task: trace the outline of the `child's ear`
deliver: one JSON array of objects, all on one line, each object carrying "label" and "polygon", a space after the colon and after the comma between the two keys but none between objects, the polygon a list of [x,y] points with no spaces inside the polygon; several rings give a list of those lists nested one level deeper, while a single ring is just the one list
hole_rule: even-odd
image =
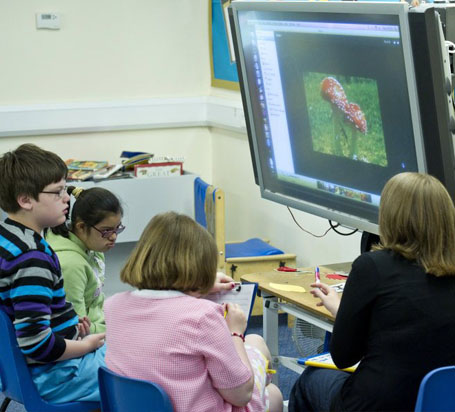
[{"label": "child's ear", "polygon": [[86,225],[83,221],[79,221],[74,225],[74,229],[79,232],[82,232],[86,230]]},{"label": "child's ear", "polygon": [[30,210],[32,209],[33,205],[31,196],[27,195],[23,194],[25,195],[19,195],[17,199],[17,202],[21,208],[21,209]]}]

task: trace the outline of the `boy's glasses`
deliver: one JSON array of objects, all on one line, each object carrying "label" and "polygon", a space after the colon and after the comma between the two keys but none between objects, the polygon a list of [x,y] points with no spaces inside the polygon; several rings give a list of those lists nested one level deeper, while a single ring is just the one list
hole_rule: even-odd
[{"label": "boy's glasses", "polygon": [[125,226],[121,224],[114,229],[102,230],[99,229],[94,226],[92,226],[94,229],[100,233],[102,238],[108,238],[115,234],[117,235],[121,233],[125,230]]},{"label": "boy's glasses", "polygon": [[67,186],[64,186],[62,189],[54,191],[41,191],[40,193],[48,194],[52,194],[56,195],[59,199],[63,198],[67,192]]}]

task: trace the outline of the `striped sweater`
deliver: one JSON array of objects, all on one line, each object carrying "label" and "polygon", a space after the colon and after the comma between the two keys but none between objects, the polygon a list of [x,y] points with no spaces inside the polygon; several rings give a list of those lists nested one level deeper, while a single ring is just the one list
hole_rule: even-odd
[{"label": "striped sweater", "polygon": [[60,265],[57,256],[44,239],[36,232],[9,218],[4,222],[0,222],[0,309],[4,310],[13,321],[19,346],[26,358],[28,364],[41,364],[55,361],[64,353],[66,346],[64,339],[77,339],[77,331],[78,317],[71,304],[66,302]]}]

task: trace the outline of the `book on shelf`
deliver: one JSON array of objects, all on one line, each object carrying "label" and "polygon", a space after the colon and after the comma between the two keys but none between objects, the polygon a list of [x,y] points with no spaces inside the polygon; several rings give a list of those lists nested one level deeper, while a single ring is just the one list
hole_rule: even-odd
[{"label": "book on shelf", "polygon": [[126,159],[121,161],[123,166],[124,166],[125,170],[133,170],[136,165],[142,164],[146,164],[152,159],[154,155],[150,153],[140,152],[122,152],[121,157],[126,157]]},{"label": "book on shelf", "polygon": [[109,165],[107,161],[94,161],[80,160],[82,161],[71,159],[69,159],[65,162],[69,170],[74,170],[93,171],[98,170],[104,168]]},{"label": "book on shelf", "polygon": [[153,158],[149,159],[148,163],[165,163],[174,162],[183,163],[185,159],[185,157],[183,156],[154,156]]},{"label": "book on shelf", "polygon": [[88,180],[92,178],[95,172],[96,171],[84,170],[69,170],[68,173],[67,177],[67,181],[83,181]]},{"label": "book on shelf", "polygon": [[168,177],[179,176],[183,174],[183,167],[181,162],[166,162],[164,163],[152,163],[136,165],[134,167],[134,172],[135,176],[139,178],[150,177]]},{"label": "book on shelf", "polygon": [[91,179],[98,173],[99,174],[103,170],[107,170],[109,167],[107,161],[93,161],[69,159],[65,162],[68,168],[68,172],[67,181],[83,181]]},{"label": "book on shelf", "polygon": [[147,163],[143,164],[138,164],[134,166],[134,172],[135,176],[139,178],[146,177],[169,177],[178,176],[183,174],[183,167],[184,157],[168,156],[155,156],[149,159]]},{"label": "book on shelf", "polygon": [[116,164],[112,165],[109,165],[103,168],[96,171],[95,172],[93,176],[93,180],[96,181],[103,180],[111,178],[114,174],[118,172],[123,168],[123,164]]}]

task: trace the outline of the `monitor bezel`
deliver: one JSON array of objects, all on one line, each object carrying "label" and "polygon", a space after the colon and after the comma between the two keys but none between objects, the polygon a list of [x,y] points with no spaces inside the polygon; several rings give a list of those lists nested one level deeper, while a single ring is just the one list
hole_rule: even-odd
[{"label": "monitor bezel", "polygon": [[246,119],[249,119],[249,130],[252,135],[250,141],[253,145],[258,181],[262,197],[275,202],[340,223],[341,225],[378,234],[379,232],[378,223],[347,213],[301,199],[296,198],[280,193],[273,192],[264,186],[263,175],[263,166],[260,158],[253,113],[249,91],[249,84],[242,45],[242,36],[239,25],[238,13],[243,11],[305,13],[328,13],[394,15],[398,17],[402,39],[402,46],[409,102],[414,138],[418,172],[427,173],[424,142],[422,131],[412,51],[408,13],[409,5],[405,3],[380,3],[358,2],[262,2],[237,0],[231,4],[233,16],[236,44],[239,59],[238,66],[240,77],[244,87],[241,87],[246,107]]}]

